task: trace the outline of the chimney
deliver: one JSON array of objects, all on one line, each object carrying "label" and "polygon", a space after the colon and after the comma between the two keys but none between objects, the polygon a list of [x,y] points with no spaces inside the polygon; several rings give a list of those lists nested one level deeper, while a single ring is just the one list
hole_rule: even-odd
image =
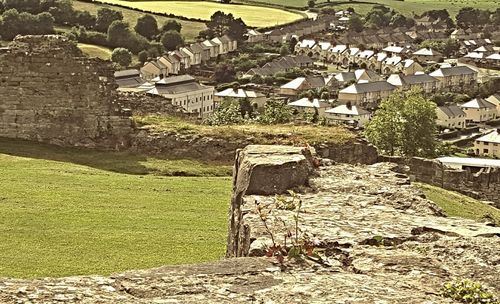
[{"label": "chimney", "polygon": [[352,104],[349,100],[346,104],[347,109],[351,110],[352,108]]}]

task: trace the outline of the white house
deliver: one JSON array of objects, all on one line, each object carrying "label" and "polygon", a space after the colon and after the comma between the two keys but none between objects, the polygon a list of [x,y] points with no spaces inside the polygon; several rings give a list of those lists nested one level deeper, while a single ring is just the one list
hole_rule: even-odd
[{"label": "white house", "polygon": [[474,142],[474,150],[476,155],[491,157],[498,158],[500,157],[500,130],[495,130],[481,137],[477,138]]},{"label": "white house", "polygon": [[265,104],[267,99],[265,95],[254,91],[246,90],[240,88],[236,89],[232,88],[228,88],[228,89],[215,93],[215,102],[218,103],[228,98],[241,99],[245,99],[245,98],[249,100],[251,104],[258,108],[262,108]]},{"label": "white house", "polygon": [[194,113],[198,113],[199,117],[205,116],[212,112],[215,106],[214,97],[215,89],[212,87],[203,85],[198,83],[195,78],[189,75],[182,75],[180,76],[176,76],[164,78],[157,82],[156,81],[155,87],[147,92],[151,94],[163,96],[171,101],[175,105],[183,107],[187,112]]},{"label": "white house", "polygon": [[467,121],[478,122],[483,122],[495,119],[497,116],[497,109],[495,105],[481,98],[477,98],[465,103],[460,106],[466,114]]},{"label": "white house", "polygon": [[324,101],[314,98],[316,99],[310,99],[306,97],[290,103],[287,105],[296,109],[300,112],[303,112],[316,113],[316,110],[320,117],[321,117],[325,115],[325,110],[330,107],[330,104]]},{"label": "white house", "polygon": [[364,126],[369,122],[370,118],[370,112],[358,106],[354,105],[348,104],[339,105],[331,109],[325,110],[326,117],[330,120],[342,123],[347,123],[351,124],[353,123],[360,127]]}]

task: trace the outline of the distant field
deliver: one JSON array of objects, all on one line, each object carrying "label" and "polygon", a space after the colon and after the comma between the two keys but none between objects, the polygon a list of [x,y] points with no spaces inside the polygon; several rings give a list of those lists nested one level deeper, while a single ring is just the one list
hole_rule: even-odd
[{"label": "distant field", "polygon": [[[102,7],[106,7],[121,11],[124,17],[124,20],[130,24],[133,28],[135,25],[137,20],[143,13],[139,12],[129,9],[113,6],[100,4],[96,4],[84,2],[73,0],[73,5],[75,9],[87,11],[93,14],[96,14],[98,9]],[[181,33],[187,41],[194,41],[195,37],[197,37],[199,32],[206,29],[206,25],[201,22],[196,22],[174,19],[182,24],[182,28]],[[159,25],[160,26],[168,20],[170,20],[173,18],[169,18],[160,16],[153,16],[156,18]]]},{"label": "distant field", "polygon": [[[425,11],[433,9],[447,9],[454,16],[460,8],[469,6],[484,9],[495,9],[500,5],[500,1],[496,0],[406,0],[402,1],[396,0],[364,0],[361,2],[370,2],[383,4],[393,8],[405,14],[410,14],[413,12],[419,14]],[[307,6],[307,0],[253,0],[258,2],[282,5],[301,7]],[[340,2],[347,3],[338,6],[333,6],[341,8],[353,7],[357,12],[364,13],[370,10],[373,5],[369,4],[359,4],[354,2],[350,3],[345,2],[349,1],[341,1],[331,0],[330,3]],[[327,2],[326,0],[320,0],[316,3]],[[244,2],[244,0],[239,1]]]},{"label": "distant field", "polygon": [[111,57],[112,50],[109,49],[105,47],[95,45],[80,43],[78,43],[78,47],[88,56],[92,57],[96,57],[105,60],[109,60]]},{"label": "distant field", "polygon": [[167,264],[193,263],[220,259],[224,253],[227,230],[227,210],[230,197],[231,181],[229,177],[168,177],[159,175],[183,170],[193,174],[219,174],[220,168],[193,161],[177,160],[166,160],[116,153],[96,152],[85,150],[71,149],[0,139],[0,277],[31,277],[94,274],[105,274],[132,269],[149,268]]},{"label": "distant field", "polygon": [[226,13],[231,13],[236,17],[241,17],[248,26],[261,27],[271,26],[296,20],[301,19],[303,15],[295,13],[273,8],[254,6],[248,5],[224,4],[215,2],[201,1],[135,1],[113,0],[99,0],[111,4],[119,4],[131,7],[161,13],[169,13],[190,18],[197,18],[205,20],[209,20],[211,15],[218,11],[222,11]]}]

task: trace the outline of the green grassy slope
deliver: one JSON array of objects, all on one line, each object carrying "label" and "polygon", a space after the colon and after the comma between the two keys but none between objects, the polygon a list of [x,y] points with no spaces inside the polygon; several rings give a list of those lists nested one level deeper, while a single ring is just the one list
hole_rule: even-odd
[{"label": "green grassy slope", "polygon": [[[495,9],[499,5],[497,0],[406,0],[402,1],[398,0],[360,0],[360,2],[371,2],[375,4],[384,4],[405,14],[410,14],[413,12],[419,14],[425,11],[433,9],[445,9],[449,10],[450,14],[455,15],[460,8],[469,6],[484,9]],[[373,5],[371,4],[362,4],[353,2],[348,4],[349,1],[331,0],[330,3],[345,3],[340,5],[334,5],[333,7],[339,7],[340,10],[349,7],[353,7],[358,13],[364,13],[370,10]],[[290,6],[303,7],[307,6],[307,0],[251,0],[264,3]],[[319,0],[317,3],[328,2],[325,0]],[[245,0],[240,0],[241,2],[245,2]]]},{"label": "green grassy slope", "polygon": [[265,7],[250,5],[231,5],[208,1],[158,1],[154,0],[148,1],[103,0],[100,1],[111,4],[117,4],[124,5],[128,7],[157,12],[160,13],[170,13],[175,15],[206,20],[209,20],[211,15],[217,11],[221,11],[233,14],[236,18],[240,17],[248,26],[261,27],[272,26],[283,23],[289,22],[303,18],[301,14],[274,8]]},{"label": "green grassy slope", "polygon": [[[131,269],[154,267],[166,264],[191,263],[219,259],[224,253],[227,228],[226,222],[231,183],[230,177],[165,177],[154,175],[138,175],[137,173],[156,173],[164,169],[156,164],[168,165],[166,160],[150,161],[116,154],[114,162],[112,156],[74,149],[69,150],[40,146],[40,152],[36,154],[36,145],[22,142],[18,145],[3,140],[0,144],[0,276],[21,277],[59,276],[87,274],[104,274]],[[179,162],[174,166],[183,166]]]},{"label": "green grassy slope", "polygon": [[469,197],[453,191],[449,191],[444,189],[426,184],[416,183],[416,184],[425,194],[427,198],[441,207],[448,216],[458,217],[462,217],[477,220],[483,220],[487,219],[499,225],[500,225],[500,210]]},{"label": "green grassy slope", "polygon": [[[73,7],[78,10],[82,10],[87,11],[95,15],[100,7],[106,7],[121,11],[124,17],[124,20],[129,23],[132,28],[135,26],[137,19],[144,13],[138,12],[133,10],[114,6],[99,4],[90,3],[73,0]],[[206,29],[206,25],[201,22],[186,21],[182,20],[174,19],[182,24],[182,28],[181,33],[187,41],[194,41],[198,35],[200,31]],[[154,17],[156,18],[159,25],[160,26],[172,18],[169,18],[155,15]]]}]

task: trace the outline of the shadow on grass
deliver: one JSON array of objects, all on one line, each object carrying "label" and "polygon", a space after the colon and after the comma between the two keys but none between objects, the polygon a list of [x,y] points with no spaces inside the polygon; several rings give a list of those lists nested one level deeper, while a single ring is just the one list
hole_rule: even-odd
[{"label": "shadow on grass", "polygon": [[149,156],[125,152],[101,151],[86,148],[68,147],[62,147],[48,144],[16,139],[4,138],[0,137],[0,154],[4,154],[13,156],[47,160],[72,163],[92,167],[97,169],[126,174],[144,175],[148,174],[170,176],[231,176],[231,167],[227,165],[205,163],[200,161],[184,159],[172,159],[162,158],[158,156]]}]

